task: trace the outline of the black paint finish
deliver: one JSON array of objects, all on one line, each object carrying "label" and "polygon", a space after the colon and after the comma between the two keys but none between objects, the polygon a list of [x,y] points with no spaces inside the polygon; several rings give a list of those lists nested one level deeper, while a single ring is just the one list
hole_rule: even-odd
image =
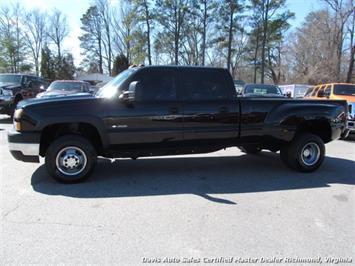
[{"label": "black paint finish", "polygon": [[[42,99],[34,99],[20,102],[18,107],[24,110],[23,115],[18,121],[22,123],[23,133],[30,132],[38,135],[41,142],[72,130],[79,134],[87,134],[86,129],[93,128],[96,132],[94,140],[101,145],[99,154],[108,157],[137,157],[142,156],[208,152],[231,146],[239,146],[250,143],[257,144],[265,148],[277,149],[283,144],[291,141],[300,130],[310,130],[323,129],[319,133],[325,142],[338,138],[345,129],[347,112],[346,101],[328,101],[264,97],[237,97],[232,79],[227,70],[215,68],[187,67],[148,67],[136,68],[116,89],[115,93],[109,98],[80,95]],[[126,102],[119,99],[120,94],[127,90],[131,81],[139,81],[144,84],[144,74],[153,75],[155,71],[159,71],[159,76],[153,80],[158,81],[165,76],[164,71],[171,77],[166,84],[157,84],[173,92],[161,98],[145,100],[138,95],[143,92],[136,92],[137,101]],[[205,87],[211,90],[205,94],[198,91]],[[55,131],[45,131],[51,126],[58,126]],[[51,133],[43,136],[43,132]],[[85,128],[84,133],[79,130]],[[16,142],[20,142],[17,137]]]}]

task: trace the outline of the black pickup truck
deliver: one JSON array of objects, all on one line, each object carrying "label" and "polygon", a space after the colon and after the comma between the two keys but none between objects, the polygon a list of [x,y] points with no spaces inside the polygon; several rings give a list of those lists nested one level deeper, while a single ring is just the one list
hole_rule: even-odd
[{"label": "black pickup truck", "polygon": [[46,83],[43,79],[37,76],[24,74],[0,74],[0,114],[7,114],[12,116],[18,102],[25,99],[36,97],[37,94],[45,90]]},{"label": "black pickup truck", "polygon": [[345,101],[299,100],[276,97],[237,97],[232,78],[226,69],[213,68],[165,66],[131,68],[123,72],[105,86],[94,96],[73,96],[26,100],[19,103],[14,115],[14,129],[8,133],[10,151],[16,159],[29,162],[39,162],[39,156],[45,157],[45,163],[49,174],[59,181],[70,183],[78,182],[88,177],[94,168],[98,156],[114,158],[123,157],[135,159],[139,157],[211,152],[228,147],[236,146],[246,153],[256,153],[264,149],[274,152],[280,151],[281,158],[289,167],[302,172],[310,172],[316,170],[323,162],[325,151],[324,143],[339,138],[346,130],[347,106]]}]

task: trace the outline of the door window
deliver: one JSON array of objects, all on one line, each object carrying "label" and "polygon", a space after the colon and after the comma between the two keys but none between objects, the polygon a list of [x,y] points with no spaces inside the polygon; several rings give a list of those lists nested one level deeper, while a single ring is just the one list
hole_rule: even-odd
[{"label": "door window", "polygon": [[321,87],[322,86],[319,86],[315,87],[315,88],[312,93],[311,95],[312,97],[317,95],[318,91]]},{"label": "door window", "polygon": [[315,88],[316,87],[310,87],[305,94],[304,97],[308,97],[311,96],[312,93]]},{"label": "door window", "polygon": [[224,77],[220,71],[208,70],[189,69],[181,71],[181,86],[184,91],[184,100],[191,101],[198,101],[221,100],[226,100],[230,98],[230,92],[227,87],[225,83]]},{"label": "door window", "polygon": [[324,88],[324,93],[325,97],[329,97],[331,93],[331,85],[327,85],[325,89]]},{"label": "door window", "polygon": [[174,71],[170,70],[150,70],[146,69],[138,72],[134,80],[139,82],[139,86],[136,87],[135,96],[136,101],[173,101],[177,100],[177,95],[175,78]]},{"label": "door window", "polygon": [[321,93],[324,92],[324,87],[321,87],[317,92],[317,97],[321,97]]}]

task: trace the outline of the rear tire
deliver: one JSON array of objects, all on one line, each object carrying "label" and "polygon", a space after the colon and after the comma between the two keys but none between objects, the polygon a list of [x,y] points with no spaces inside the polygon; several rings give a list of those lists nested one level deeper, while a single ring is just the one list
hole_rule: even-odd
[{"label": "rear tire", "polygon": [[325,153],[325,148],[324,143],[322,139],[316,135],[308,133],[304,133],[294,139],[293,142],[288,145],[283,147],[280,152],[280,156],[285,165],[295,170],[302,172],[312,172],[318,169],[321,165],[324,159]]},{"label": "rear tire", "polygon": [[88,178],[96,165],[97,155],[95,148],[86,138],[76,135],[65,135],[55,140],[48,148],[45,155],[45,163],[47,171],[53,178],[62,183],[76,183],[81,182]]}]

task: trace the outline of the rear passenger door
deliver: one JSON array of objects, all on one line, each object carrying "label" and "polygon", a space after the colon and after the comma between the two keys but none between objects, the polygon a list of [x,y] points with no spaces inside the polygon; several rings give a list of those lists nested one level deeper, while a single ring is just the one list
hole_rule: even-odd
[{"label": "rear passenger door", "polygon": [[200,144],[205,144],[209,146],[222,143],[238,137],[239,125],[238,121],[239,115],[239,105],[233,87],[232,80],[226,79],[227,74],[224,70],[212,69],[187,68],[179,70],[179,88],[182,93],[183,107],[184,142],[193,146]]}]

